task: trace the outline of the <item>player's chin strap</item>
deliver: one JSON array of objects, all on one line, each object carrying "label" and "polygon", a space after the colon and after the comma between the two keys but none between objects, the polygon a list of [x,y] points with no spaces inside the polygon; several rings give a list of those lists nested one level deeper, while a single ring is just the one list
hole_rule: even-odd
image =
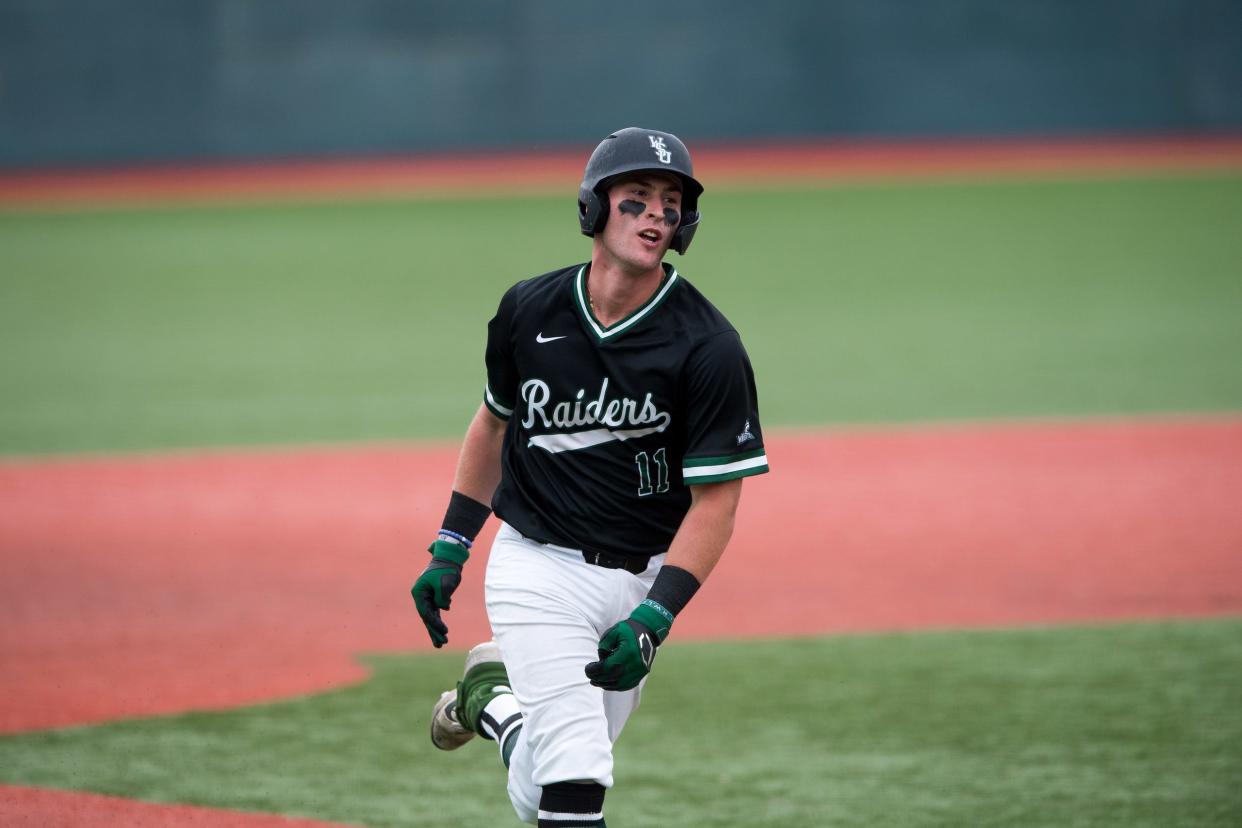
[{"label": "player's chin strap", "polygon": [[651,670],[657,648],[667,637],[677,613],[681,611],[700,587],[700,582],[689,572],[679,567],[666,565],[662,567],[648,595],[628,617],[606,631],[598,645],[599,660],[586,665],[585,672],[591,683],[606,690],[623,691],[635,688]]}]

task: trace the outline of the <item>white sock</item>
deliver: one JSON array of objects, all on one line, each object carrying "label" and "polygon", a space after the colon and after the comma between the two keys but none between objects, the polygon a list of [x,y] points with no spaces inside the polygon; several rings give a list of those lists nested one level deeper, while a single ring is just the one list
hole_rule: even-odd
[{"label": "white sock", "polygon": [[495,741],[501,752],[502,761],[507,765],[505,750],[507,740],[523,722],[523,715],[512,692],[503,692],[491,699],[485,707],[480,717],[480,728],[484,736]]}]

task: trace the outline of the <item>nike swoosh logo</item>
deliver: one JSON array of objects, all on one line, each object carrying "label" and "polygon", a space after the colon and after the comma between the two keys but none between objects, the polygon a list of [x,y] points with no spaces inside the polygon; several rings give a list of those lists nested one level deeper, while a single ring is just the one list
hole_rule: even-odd
[{"label": "nike swoosh logo", "polygon": [[545,343],[554,341],[566,338],[567,335],[556,336],[550,337],[544,337],[541,331],[536,337],[536,343]]}]

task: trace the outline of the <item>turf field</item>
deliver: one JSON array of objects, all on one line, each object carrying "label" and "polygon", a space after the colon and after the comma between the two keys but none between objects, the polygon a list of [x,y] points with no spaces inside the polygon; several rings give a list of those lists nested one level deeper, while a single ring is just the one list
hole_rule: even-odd
[{"label": "turf field", "polygon": [[[518,279],[587,258],[589,249],[564,198],[473,200],[59,213],[0,212],[3,299],[0,308],[0,454],[401,438],[456,438],[482,392],[482,330],[504,288]],[[1232,176],[864,186],[787,191],[735,191],[713,195],[691,256],[674,258],[742,330],[756,368],[766,425],[1235,410],[1242,408],[1242,277],[1242,177]]]},{"label": "turf field", "polygon": [[[482,382],[480,333],[502,289],[512,281],[588,255],[565,198],[469,199],[0,213],[0,455],[21,456],[375,440],[454,440],[478,402]],[[741,328],[755,365],[767,429],[845,424],[1200,413],[1237,418],[1242,399],[1242,175],[1224,174],[741,189],[714,194],[684,270]],[[608,801],[610,825],[1223,826],[1242,823],[1242,705],[1242,623],[1224,619],[1160,623],[669,644],[618,752],[617,790]],[[429,749],[423,732],[428,703],[459,671],[461,653],[371,656],[372,680],[346,689],[272,705],[0,736],[0,783],[86,790],[148,800],[290,814],[367,825],[439,825],[449,799],[458,825],[509,824],[499,766],[483,746],[444,756]],[[1,671],[5,683],[30,678]]]},{"label": "turf field", "polygon": [[[1236,693],[1242,661],[1242,621],[1224,621],[675,645],[662,652],[642,706],[618,745],[617,794],[609,801],[609,823],[626,826],[985,826],[1236,826],[1242,803],[1237,787],[1242,716]],[[460,673],[460,653],[372,659],[375,675],[368,684],[315,697],[229,712],[205,713],[6,737],[0,743],[4,781],[30,785],[80,788],[128,797],[282,813],[379,826],[438,826],[451,805],[451,825],[514,825],[493,745],[473,745],[449,755],[428,748],[423,712],[410,701],[432,699]]]}]

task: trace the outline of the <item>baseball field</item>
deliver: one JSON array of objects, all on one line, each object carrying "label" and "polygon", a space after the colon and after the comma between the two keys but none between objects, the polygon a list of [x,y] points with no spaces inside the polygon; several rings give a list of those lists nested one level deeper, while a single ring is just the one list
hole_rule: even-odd
[{"label": "baseball field", "polygon": [[[734,544],[660,651],[642,706],[618,744],[617,786],[607,799],[610,826],[1232,826],[1242,823],[1242,325],[1242,142],[838,149],[706,153],[704,223],[690,255],[672,261],[739,326],[754,363],[773,473],[747,481]],[[492,746],[440,753],[426,739],[430,703],[457,678],[465,648],[487,636],[477,555],[449,616],[451,651],[432,651],[407,593],[447,499],[458,437],[481,397],[483,329],[503,289],[516,280],[589,256],[571,210],[578,155],[461,161],[0,178],[0,825],[510,825],[513,821]]]}]

